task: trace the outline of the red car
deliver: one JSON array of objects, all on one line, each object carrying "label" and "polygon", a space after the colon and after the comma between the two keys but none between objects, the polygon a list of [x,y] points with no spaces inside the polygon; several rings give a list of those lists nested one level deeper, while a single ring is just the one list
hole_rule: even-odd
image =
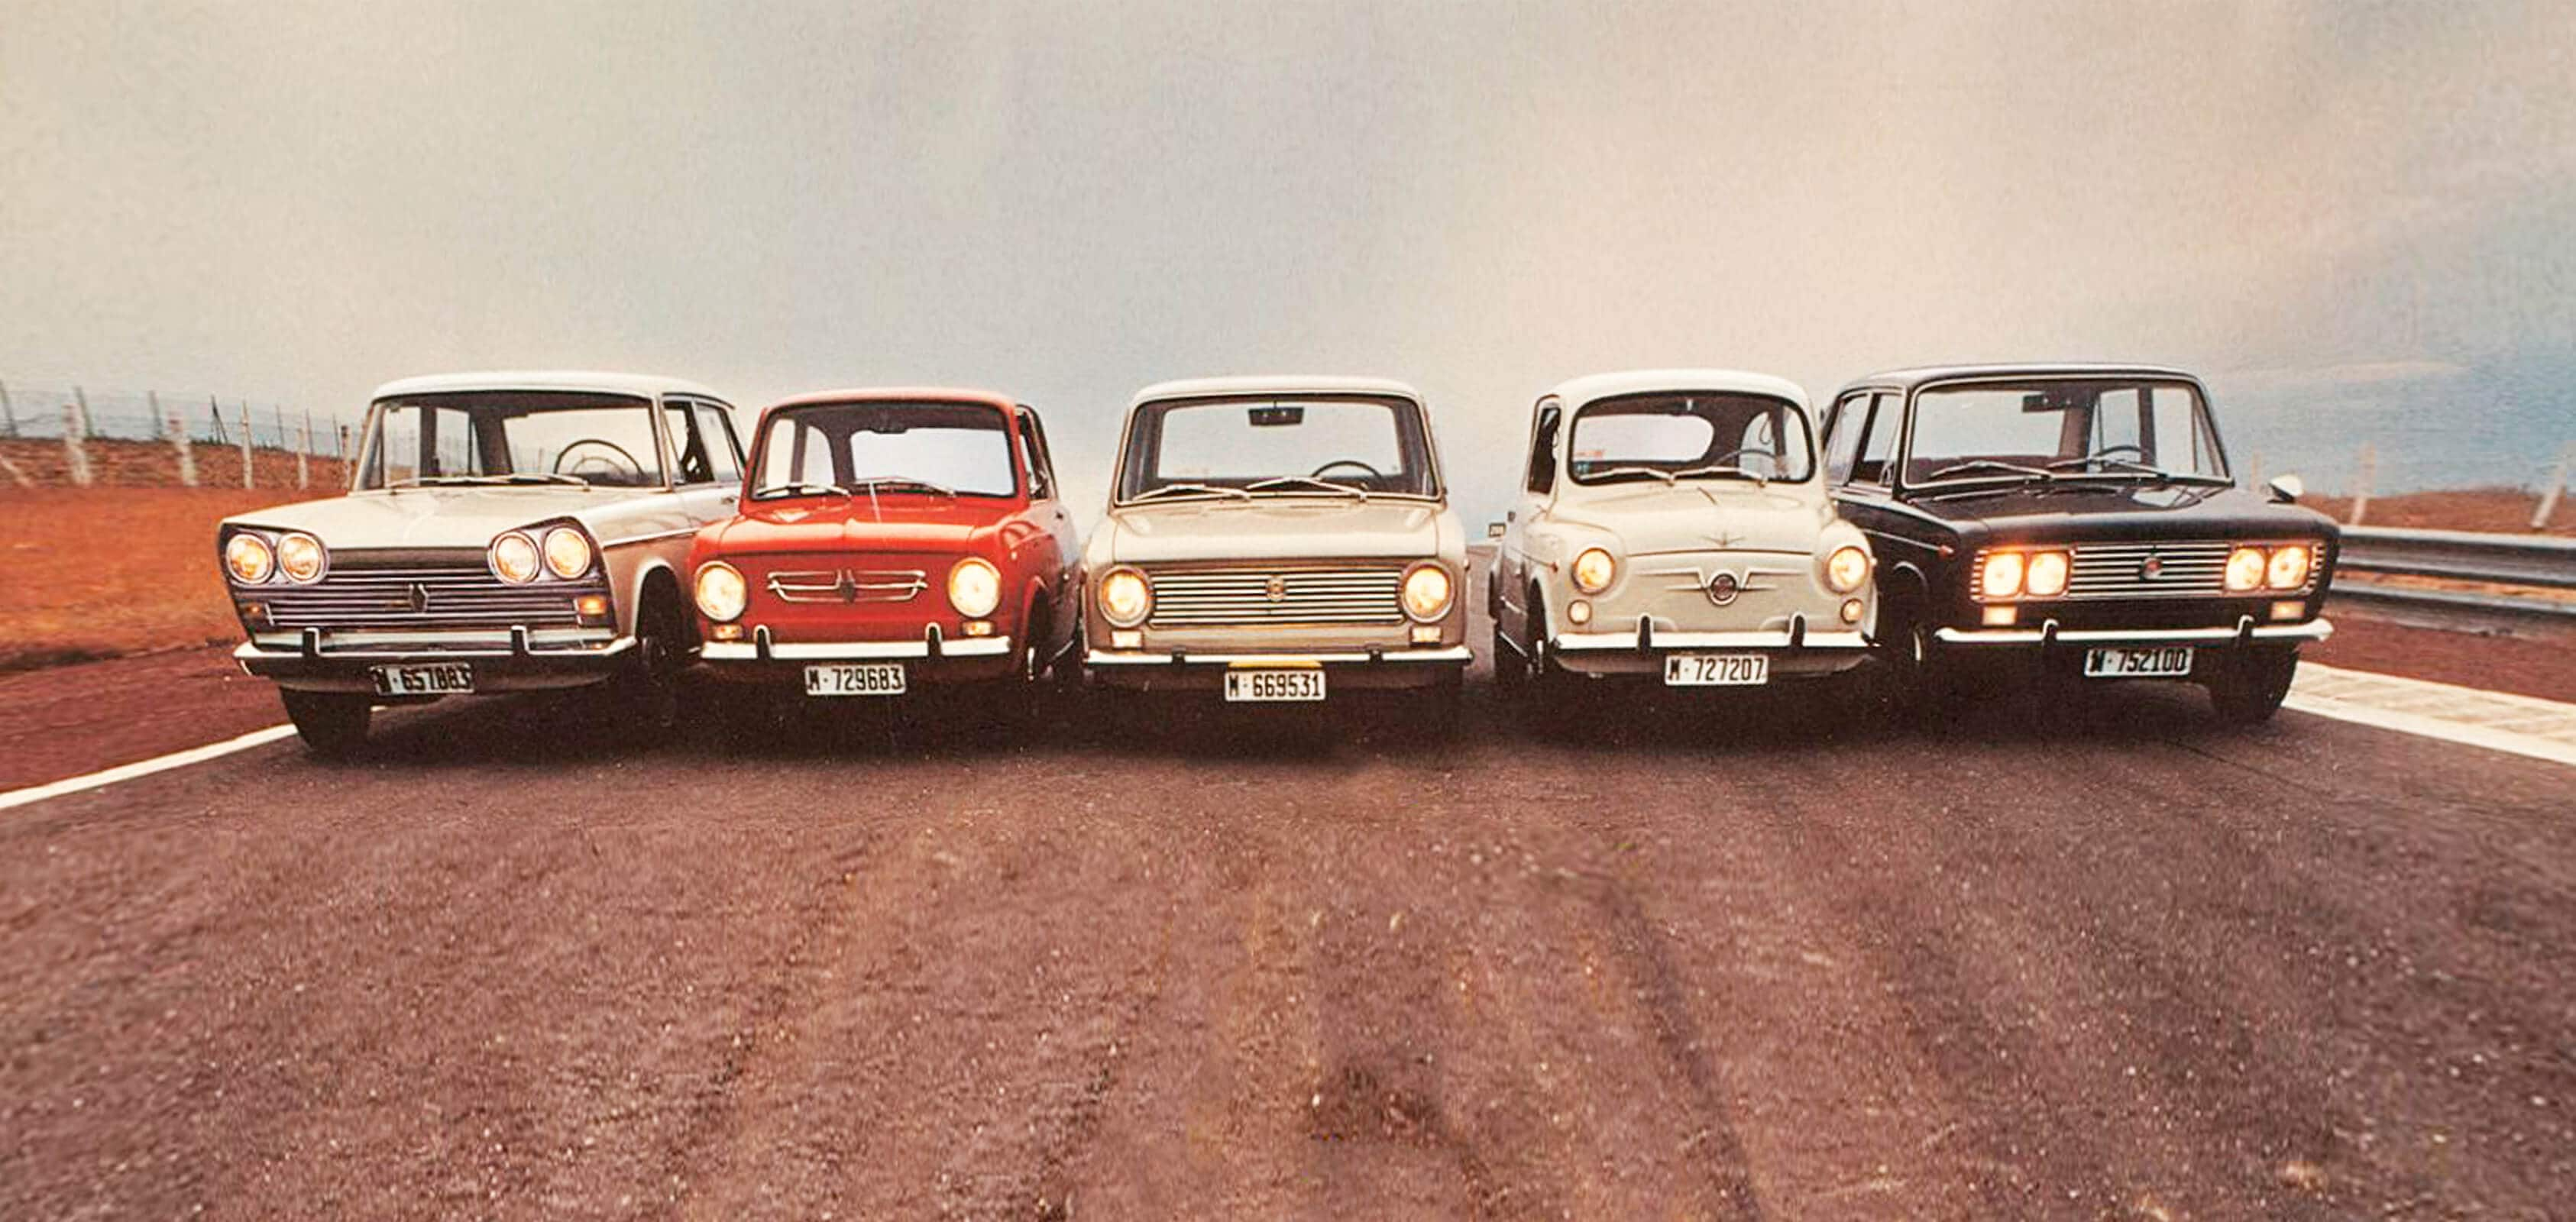
[{"label": "red car", "polygon": [[1033,408],[988,391],[946,389],[868,389],[810,394],[782,402],[765,411],[754,441],[738,514],[698,532],[687,563],[699,621],[700,663],[716,677],[777,687],[813,698],[901,697],[927,687],[964,683],[1010,685],[1003,708],[1022,708],[1040,680],[1058,667],[1071,668],[1078,617],[1076,529],[1059,500],[1041,421]]}]

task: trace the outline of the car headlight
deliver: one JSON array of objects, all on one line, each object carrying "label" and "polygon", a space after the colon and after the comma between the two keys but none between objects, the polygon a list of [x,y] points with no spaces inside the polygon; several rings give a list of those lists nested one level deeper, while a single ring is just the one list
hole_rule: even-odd
[{"label": "car headlight", "polygon": [[1100,581],[1097,591],[1097,601],[1104,617],[1115,627],[1131,628],[1141,625],[1150,614],[1152,603],[1151,589],[1143,575],[1135,569],[1121,568],[1108,572]]},{"label": "car headlight", "polygon": [[586,534],[577,528],[565,526],[551,529],[544,537],[543,551],[546,568],[558,578],[568,580],[578,578],[589,570],[593,557],[593,548]]},{"label": "car headlight", "polygon": [[2266,570],[2266,584],[2274,590],[2294,590],[2305,584],[2312,564],[2312,553],[2306,544],[2276,548],[2270,552]]},{"label": "car headlight", "polygon": [[1858,589],[1868,576],[1870,564],[1868,553],[1858,546],[1846,545],[1834,550],[1828,558],[1825,568],[1826,581],[1830,589],[1837,593],[1850,593]]},{"label": "car headlight", "polygon": [[1572,567],[1572,579],[1577,589],[1586,594],[1597,594],[1607,589],[1616,576],[1617,563],[1609,552],[1597,547],[1587,549],[1578,555]]},{"label": "car headlight", "polygon": [[276,571],[276,554],[266,540],[257,534],[244,532],[235,534],[226,541],[224,548],[225,565],[230,576],[240,584],[255,585],[264,582]]},{"label": "car headlight", "polygon": [[2224,588],[2231,592],[2248,592],[2260,588],[2264,581],[2269,561],[2263,548],[2248,546],[2239,546],[2232,550],[2227,560],[2224,572]]},{"label": "car headlight", "polygon": [[2062,551],[2041,551],[2029,555],[2025,563],[2023,587],[2025,593],[2034,598],[2053,598],[2064,594],[2068,587],[2071,575],[2071,555]]},{"label": "car headlight", "polygon": [[282,535],[275,548],[277,566],[291,582],[308,583],[318,579],[324,571],[325,559],[324,549],[317,539],[308,534],[298,532]]},{"label": "car headlight", "polygon": [[1401,588],[1402,603],[1407,614],[1417,621],[1428,623],[1441,618],[1451,606],[1454,591],[1449,572],[1440,564],[1426,562],[1415,566],[1404,575]]},{"label": "car headlight", "polygon": [[1997,600],[2015,598],[2022,590],[2026,564],[2025,557],[2019,552],[1995,552],[1987,555],[1979,579],[1979,588],[1984,598]]},{"label": "car headlight", "polygon": [[741,573],[731,565],[721,561],[711,561],[699,567],[694,580],[694,597],[699,610],[709,619],[719,623],[732,621],[742,614],[747,604],[747,585]]},{"label": "car headlight", "polygon": [[490,567],[503,581],[515,584],[529,583],[537,578],[541,562],[537,544],[526,534],[514,531],[496,538],[490,547],[489,556]]},{"label": "car headlight", "polygon": [[977,557],[966,557],[952,567],[947,579],[947,596],[953,608],[967,619],[980,619],[991,615],[999,605],[1001,593],[999,570],[989,562]]}]

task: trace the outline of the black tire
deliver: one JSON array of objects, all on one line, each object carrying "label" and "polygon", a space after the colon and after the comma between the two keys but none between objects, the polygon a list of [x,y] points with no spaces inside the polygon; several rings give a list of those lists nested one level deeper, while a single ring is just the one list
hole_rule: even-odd
[{"label": "black tire", "polygon": [[636,645],[627,670],[605,686],[614,706],[609,714],[638,740],[647,743],[665,741],[679,725],[679,673],[685,667],[692,644],[690,625],[674,594],[656,587],[648,589],[636,620]]},{"label": "black tire", "polygon": [[1014,737],[1025,736],[1044,725],[1055,686],[1050,680],[1046,645],[1051,633],[1043,623],[1035,623],[1014,651],[1012,674],[990,683],[988,719],[995,729]]},{"label": "black tire", "polygon": [[1897,610],[1892,629],[1879,645],[1877,688],[1878,705],[1885,714],[1897,718],[1914,718],[1934,704],[1941,689],[1937,652],[1927,624],[1909,610]]},{"label": "black tire", "polygon": [[2268,720],[2277,712],[2293,682],[2298,661],[2297,647],[2267,647],[2241,650],[2226,658],[2207,684],[2212,706],[2221,720],[2232,725],[2252,725]]},{"label": "black tire", "polygon": [[1498,694],[1507,702],[1519,700],[1527,694],[1530,675],[1529,659],[1508,638],[1498,621],[1493,628],[1490,656]]},{"label": "black tire", "polygon": [[311,753],[322,758],[345,758],[360,749],[366,740],[372,716],[372,699],[366,695],[281,689],[280,694],[286,713]]}]

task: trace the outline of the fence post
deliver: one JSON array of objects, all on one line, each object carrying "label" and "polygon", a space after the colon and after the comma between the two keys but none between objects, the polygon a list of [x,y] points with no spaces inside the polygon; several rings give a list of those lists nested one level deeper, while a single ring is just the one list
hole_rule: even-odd
[{"label": "fence post", "polygon": [[242,486],[246,489],[255,488],[253,450],[253,442],[251,430],[251,408],[245,399],[241,408],[240,422],[241,426],[240,453],[241,460]]},{"label": "fence post", "polygon": [[19,434],[13,406],[4,381],[0,381],[0,436],[15,437]]},{"label": "fence post", "polygon": [[[187,488],[197,488],[197,478],[189,433],[182,413],[175,409],[169,412],[167,434],[176,450],[178,475],[181,486]],[[155,394],[150,397],[157,422],[162,414]]]},{"label": "fence post", "polygon": [[2554,513],[2562,491],[2569,478],[2572,466],[2576,466],[2576,443],[2572,443],[2563,449],[2549,479],[2530,523],[2530,529],[2536,532],[2545,530]]},{"label": "fence post", "polygon": [[2353,498],[2348,517],[2348,525],[2364,525],[2376,464],[2374,447],[2366,442],[2361,445],[2357,454]]},{"label": "fence post", "polygon": [[309,488],[309,461],[312,437],[312,425],[309,410],[304,417],[300,442],[297,452],[297,478],[299,490]]},{"label": "fence post", "polygon": [[63,440],[69,477],[73,486],[83,488],[91,486],[92,474],[84,443],[83,414],[76,402],[65,402],[63,409]]},{"label": "fence post", "polygon": [[214,441],[219,445],[227,442],[227,433],[216,396],[209,394],[209,411],[213,427]]}]

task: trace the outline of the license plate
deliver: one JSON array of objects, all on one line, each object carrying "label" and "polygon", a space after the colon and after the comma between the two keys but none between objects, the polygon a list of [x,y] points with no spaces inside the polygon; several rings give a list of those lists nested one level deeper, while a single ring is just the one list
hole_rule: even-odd
[{"label": "license plate", "polygon": [[1319,668],[1278,670],[1230,670],[1225,674],[1224,699],[1230,702],[1323,701],[1326,697],[1325,673]]},{"label": "license plate", "polygon": [[1769,656],[1760,654],[1692,654],[1666,655],[1664,681],[1669,686],[1761,685],[1767,684]]},{"label": "license plate", "polygon": [[2154,648],[2094,648],[2087,651],[2084,672],[2090,678],[2175,677],[2191,674],[2193,649],[2187,646],[2167,646]]},{"label": "license plate", "polygon": [[377,694],[387,696],[469,694],[475,690],[471,665],[467,663],[374,666],[369,670]]},{"label": "license plate", "polygon": [[907,689],[907,673],[901,663],[860,663],[849,664],[810,665],[805,668],[805,690],[807,695],[819,697],[879,696],[903,695]]}]

